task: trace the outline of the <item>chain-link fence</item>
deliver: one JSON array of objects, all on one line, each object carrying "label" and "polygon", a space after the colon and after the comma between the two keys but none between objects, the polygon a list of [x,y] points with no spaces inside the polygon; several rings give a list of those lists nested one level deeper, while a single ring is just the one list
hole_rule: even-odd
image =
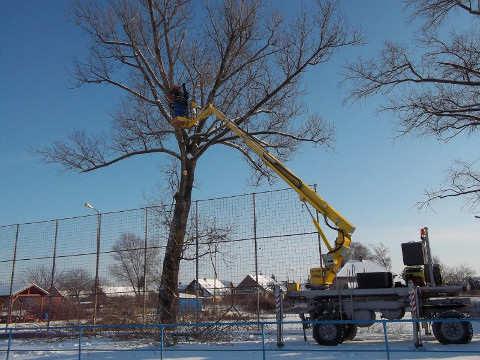
[{"label": "chain-link fence", "polygon": [[[2,322],[9,323],[31,321],[61,321],[109,324],[147,323],[155,321],[158,287],[168,235],[169,208],[150,207],[138,209],[41,222],[0,226],[0,294]],[[188,316],[195,316],[197,321],[206,315],[227,320],[237,317],[259,318],[264,310],[274,310],[272,291],[274,283],[289,281],[305,282],[310,268],[319,266],[320,256],[319,239],[308,212],[293,190],[288,189],[206,200],[195,201],[191,207],[179,277],[179,321],[187,321]]]}]

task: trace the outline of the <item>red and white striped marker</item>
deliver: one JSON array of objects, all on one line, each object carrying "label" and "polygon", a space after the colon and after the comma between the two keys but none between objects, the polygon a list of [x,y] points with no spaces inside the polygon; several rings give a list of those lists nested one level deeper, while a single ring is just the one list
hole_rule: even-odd
[{"label": "red and white striped marker", "polygon": [[415,290],[414,288],[409,291],[409,296],[410,308],[412,315],[416,315],[417,311],[416,301]]},{"label": "red and white striped marker", "polygon": [[275,301],[276,313],[279,314],[281,309],[281,293],[277,293],[279,294],[275,294]]}]

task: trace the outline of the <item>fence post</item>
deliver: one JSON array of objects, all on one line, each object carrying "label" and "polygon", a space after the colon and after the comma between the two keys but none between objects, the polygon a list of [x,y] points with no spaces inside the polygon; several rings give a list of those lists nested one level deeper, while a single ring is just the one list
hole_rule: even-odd
[{"label": "fence post", "polygon": [[266,358],[266,351],[265,342],[265,338],[264,327],[265,325],[262,321],[261,325],[262,337],[262,342],[263,356],[263,360],[267,359]]},{"label": "fence post", "polygon": [[161,332],[161,336],[160,353],[160,359],[163,360],[163,350],[164,342],[163,344],[164,336],[164,326],[162,325],[160,325]]},{"label": "fence post", "polygon": [[387,331],[386,322],[385,320],[382,320],[384,335],[386,350],[387,356],[387,360],[390,360],[390,356],[389,347]]},{"label": "fence post", "polygon": [[12,329],[9,330],[8,341],[8,345],[7,349],[6,360],[10,359],[9,358],[9,355],[11,347],[12,330]]},{"label": "fence post", "polygon": [[82,327],[79,327],[79,352],[78,359],[81,360],[81,352],[82,336]]},{"label": "fence post", "polygon": [[9,323],[11,323],[12,310],[13,304],[12,294],[13,290],[13,284],[15,272],[16,258],[17,252],[17,248],[19,233],[19,224],[17,224],[16,227],[16,233],[15,237],[14,250],[12,266],[10,283],[9,296],[9,300],[10,302],[8,315],[6,321],[6,328],[8,328]]},{"label": "fence post", "polygon": [[276,310],[277,332],[277,347],[280,347],[279,348],[284,346],[283,337],[283,329],[282,325],[283,317],[283,294],[280,285],[276,285],[275,288],[275,304]]},{"label": "fence post", "polygon": [[97,317],[98,300],[99,284],[99,273],[100,251],[100,243],[101,223],[101,219],[102,215],[97,211],[97,220],[98,218],[97,227],[96,252],[96,269],[95,273],[94,298],[94,304],[93,321],[93,325],[95,328]]},{"label": "fence post", "polygon": [[[57,220],[56,218],[55,223],[54,245],[53,252],[52,269],[51,274],[51,280],[49,298],[49,303],[47,313],[47,328],[51,327],[50,326],[50,320],[52,301],[53,294],[52,294],[54,287],[56,259],[57,244],[58,232],[58,218]],[[41,314],[41,315],[43,319],[43,314]]]},{"label": "fence post", "polygon": [[196,312],[196,321],[198,324],[199,316],[199,311],[201,310],[198,305],[199,303],[199,225],[198,204],[198,200],[196,200],[195,203],[195,254],[196,252],[195,259],[195,286],[196,306],[195,304]]},{"label": "fence post", "polygon": [[253,231],[254,243],[255,251],[254,249],[255,263],[255,272],[256,290],[257,300],[256,298],[257,306],[257,322],[260,322],[260,289],[258,275],[258,252],[257,235],[257,231],[256,208],[256,194],[254,193],[252,194],[253,202]]},{"label": "fence post", "polygon": [[147,278],[147,257],[148,235],[148,207],[146,207],[145,210],[145,226],[144,247],[144,256],[143,277],[143,294],[142,315],[142,320],[144,326],[145,324],[146,302]]}]

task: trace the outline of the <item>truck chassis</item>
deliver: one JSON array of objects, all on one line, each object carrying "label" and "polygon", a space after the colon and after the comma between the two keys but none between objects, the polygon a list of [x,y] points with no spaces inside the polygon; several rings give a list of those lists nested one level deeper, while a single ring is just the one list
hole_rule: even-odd
[{"label": "truck chassis", "polygon": [[[290,291],[285,294],[285,299],[293,306],[294,312],[299,314],[304,323],[304,332],[308,325],[308,321],[323,321],[312,326],[313,338],[321,345],[328,345],[335,346],[346,340],[351,340],[355,337],[358,327],[367,327],[373,325],[377,313],[380,313],[383,318],[391,320],[402,319],[407,311],[412,312],[413,317],[419,319],[457,319],[468,318],[472,310],[471,301],[469,297],[459,297],[462,287],[450,286],[443,286],[439,287],[419,287],[413,288],[416,300],[416,312],[411,310],[411,288],[405,287],[370,289],[359,289]],[[469,321],[436,321],[432,323],[433,334],[440,343],[447,344],[464,344],[471,341],[473,334],[473,328]],[[349,320],[349,324],[343,324],[338,320]],[[359,321],[359,323],[351,323],[351,321]],[[424,329],[428,332],[428,326]]]}]

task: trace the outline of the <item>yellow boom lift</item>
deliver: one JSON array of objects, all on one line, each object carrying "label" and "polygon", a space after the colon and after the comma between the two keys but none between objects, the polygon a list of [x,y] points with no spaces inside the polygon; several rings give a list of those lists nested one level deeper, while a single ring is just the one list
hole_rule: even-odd
[{"label": "yellow boom lift", "polygon": [[[260,141],[237,126],[237,124],[229,119],[220,111],[211,104],[209,104],[201,110],[198,106],[196,102],[191,103],[192,108],[200,110],[197,115],[193,115],[189,118],[177,116],[170,123],[173,127],[184,129],[189,129],[195,126],[202,120],[214,115],[220,120],[243,141],[247,145],[260,156],[264,163],[276,173],[291,187],[298,193],[302,202],[310,204],[314,209],[324,216],[325,222],[327,226],[337,231],[337,236],[333,245],[331,245],[313,214],[308,206],[306,206],[309,212],[313,222],[320,236],[328,250],[327,254],[322,255],[323,266],[319,268],[314,268],[310,269],[310,284],[312,288],[320,289],[329,287],[335,279],[336,274],[341,266],[343,259],[350,251],[351,236],[356,228],[321,197],[310,187],[290,170],[261,144]],[[329,224],[329,220],[334,224]]]}]

